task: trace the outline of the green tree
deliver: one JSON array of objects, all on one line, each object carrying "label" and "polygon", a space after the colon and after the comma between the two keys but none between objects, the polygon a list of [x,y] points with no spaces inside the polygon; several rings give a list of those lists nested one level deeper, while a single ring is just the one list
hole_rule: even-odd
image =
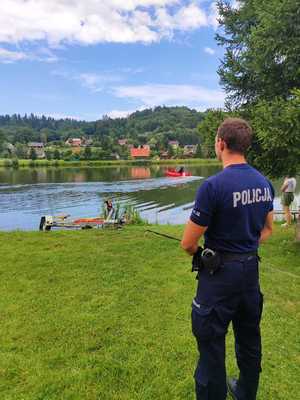
[{"label": "green tree", "polygon": [[17,158],[19,159],[23,159],[27,158],[28,151],[27,150],[27,146],[20,143],[17,143],[15,146],[15,150]]},{"label": "green tree", "polygon": [[176,153],[173,146],[172,145],[168,145],[168,150],[167,148],[169,158],[174,158],[176,154]]},{"label": "green tree", "polygon": [[220,109],[211,109],[207,111],[207,112],[202,122],[198,125],[198,129],[200,136],[201,142],[202,156],[206,158],[215,158],[215,139],[217,132],[218,127],[221,123],[229,114],[224,111]]},{"label": "green tree", "polygon": [[92,157],[92,152],[91,147],[87,146],[84,148],[83,157],[86,160],[90,160]]},{"label": "green tree", "polygon": [[200,144],[198,144],[197,149],[195,156],[195,158],[203,158],[202,145]]},{"label": "green tree", "polygon": [[295,175],[300,172],[300,90],[293,91],[293,97],[287,101],[279,97],[270,102],[263,100],[251,108],[248,115],[255,133],[254,143],[249,156],[252,162],[265,173],[272,177],[280,177],[288,174]]},{"label": "green tree", "polygon": [[68,161],[69,161],[73,158],[72,157],[73,154],[71,149],[67,149],[67,150],[63,152],[63,155],[62,153],[63,160]]},{"label": "green tree", "polygon": [[3,130],[0,130],[0,152],[4,151],[3,150],[3,148],[5,141],[5,134]]},{"label": "green tree", "polygon": [[100,147],[98,147],[93,153],[93,159],[100,160],[105,158],[105,154],[104,150]]},{"label": "green tree", "polygon": [[25,144],[33,141],[37,141],[39,139],[39,135],[37,131],[33,130],[32,128],[26,127],[22,127],[17,130],[15,134],[15,143],[18,142]]},{"label": "green tree", "polygon": [[228,94],[227,100],[231,106],[238,106],[245,103],[252,103],[262,99],[271,100],[278,95],[288,100],[291,89],[300,87],[300,25],[299,0],[270,0],[263,2],[259,0],[240,0],[238,9],[233,8],[228,1],[218,1],[221,26],[225,34],[217,34],[216,38],[219,44],[225,47],[225,55],[219,70],[221,82]]},{"label": "green tree", "polygon": [[53,159],[58,160],[60,160],[61,159],[61,155],[59,150],[57,149],[55,149],[53,155]]},{"label": "green tree", "polygon": [[32,147],[31,146],[29,153],[29,158],[32,160],[36,160],[37,158],[37,154],[34,148]]},{"label": "green tree", "polygon": [[49,129],[42,129],[40,132],[40,138],[39,138],[42,143],[46,144],[48,140],[48,138],[50,135]]},{"label": "green tree", "polygon": [[48,149],[45,150],[45,155],[47,160],[51,160],[53,155],[52,151]]}]

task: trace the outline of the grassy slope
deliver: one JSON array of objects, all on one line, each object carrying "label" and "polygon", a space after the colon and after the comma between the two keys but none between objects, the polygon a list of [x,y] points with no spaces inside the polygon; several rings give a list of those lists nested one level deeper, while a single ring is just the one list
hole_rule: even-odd
[{"label": "grassy slope", "polygon": [[[178,249],[177,243],[144,233],[145,228],[138,227],[115,231],[96,231],[33,233],[0,233],[0,304],[1,314],[0,337],[0,398],[6,400],[94,399],[109,400],[154,400],[193,399],[193,371],[197,356],[195,343],[190,330],[190,305],[196,283],[190,271],[189,258]],[[300,246],[293,243],[293,229],[281,231],[278,226],[275,236],[262,249],[261,282],[266,301],[262,326],[264,349],[263,375],[258,400],[295,399],[300,391],[300,294]],[[233,351],[232,331],[228,336],[228,373],[236,372]],[[155,227],[155,229],[180,236],[183,227]]]}]

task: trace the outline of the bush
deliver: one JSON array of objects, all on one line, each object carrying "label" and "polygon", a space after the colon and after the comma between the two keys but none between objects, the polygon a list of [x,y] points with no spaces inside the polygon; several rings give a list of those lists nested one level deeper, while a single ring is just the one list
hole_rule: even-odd
[{"label": "bush", "polygon": [[4,162],[4,167],[11,167],[12,165],[12,160],[8,159],[5,159]]},{"label": "bush", "polygon": [[17,158],[13,158],[15,159],[12,159],[11,164],[12,167],[16,169],[19,168],[19,162]]}]

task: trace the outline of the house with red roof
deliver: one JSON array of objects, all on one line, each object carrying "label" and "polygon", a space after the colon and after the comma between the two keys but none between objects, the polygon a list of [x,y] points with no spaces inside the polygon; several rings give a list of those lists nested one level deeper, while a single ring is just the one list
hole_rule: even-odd
[{"label": "house with red roof", "polygon": [[135,159],[142,159],[149,158],[150,156],[150,146],[148,145],[144,145],[142,146],[137,147],[139,148],[134,148],[134,147],[130,149],[131,157]]},{"label": "house with red roof", "polygon": [[74,147],[80,147],[82,144],[82,139],[80,138],[70,138],[64,143],[67,145]]}]

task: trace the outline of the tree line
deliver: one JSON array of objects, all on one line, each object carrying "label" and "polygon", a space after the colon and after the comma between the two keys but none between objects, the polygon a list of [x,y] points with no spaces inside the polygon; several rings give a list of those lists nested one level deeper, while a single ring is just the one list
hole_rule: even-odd
[{"label": "tree line", "polygon": [[209,110],[199,127],[200,136],[212,153],[216,130],[220,122],[227,116],[239,116],[245,118],[251,123],[254,133],[254,142],[248,156],[252,163],[266,174],[272,177],[278,177],[289,174],[294,175],[300,172],[300,0],[269,0],[265,2],[258,0],[240,0],[237,8],[232,7],[228,1],[218,1],[218,6],[220,17],[221,33],[216,34],[216,39],[219,45],[224,47],[225,54],[218,71],[222,85],[227,92],[226,110]]},{"label": "tree line", "polygon": [[[189,144],[198,144],[200,140],[198,126],[205,114],[185,107],[167,107],[163,106],[136,112],[125,118],[113,119],[105,116],[100,120],[94,122],[80,121],[69,119],[62,119],[58,120],[44,116],[39,117],[33,114],[22,116],[17,114],[0,116],[0,142],[13,144],[16,149],[17,155],[22,156],[26,150],[26,145],[30,142],[40,142],[57,146],[64,146],[65,141],[69,138],[90,137],[93,141],[93,147],[98,148],[95,157],[109,158],[110,154],[119,153],[122,157],[127,150],[117,145],[118,139],[127,138],[128,142],[135,146],[150,144],[154,154],[169,149],[168,142],[172,140],[177,140],[181,146]],[[4,149],[2,145],[2,157]],[[6,153],[10,151],[6,149]]]}]

